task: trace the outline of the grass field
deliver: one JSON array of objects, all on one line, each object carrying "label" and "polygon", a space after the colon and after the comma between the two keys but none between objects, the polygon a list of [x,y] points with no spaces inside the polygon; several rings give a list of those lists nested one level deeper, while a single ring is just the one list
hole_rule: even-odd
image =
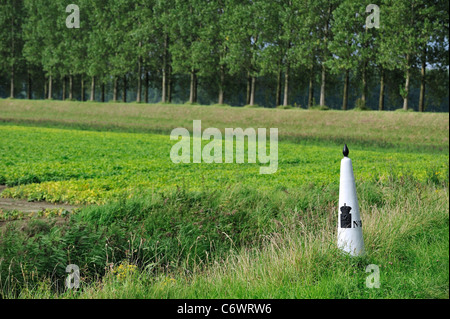
[{"label": "grass field", "polygon": [[[179,298],[448,298],[449,272],[449,193],[449,114],[386,112],[352,112],[237,108],[209,106],[82,103],[49,101],[0,100],[0,184],[9,186],[0,196],[23,199],[86,205],[72,214],[59,212],[30,217],[10,212],[0,212],[0,295],[13,298]],[[194,119],[202,119],[202,128],[279,128],[278,172],[272,175],[259,175],[259,164],[173,164],[169,156],[173,143],[168,134],[178,126],[191,130]],[[367,254],[363,257],[351,258],[341,255],[335,247],[339,188],[339,166],[344,142],[348,144],[354,168]],[[82,287],[79,291],[64,290],[65,266],[76,263],[81,269]],[[380,266],[381,289],[366,288],[366,268],[370,263]]]},{"label": "grass field", "polygon": [[282,110],[278,109],[231,107],[220,107],[188,105],[100,103],[84,102],[42,101],[10,100],[0,100],[0,121],[5,123],[94,130],[169,134],[175,127],[183,127],[192,130],[192,121],[200,119],[204,128],[211,127],[222,129],[229,127],[279,128],[280,139],[302,143],[306,141],[322,142],[328,145],[333,141],[339,145],[344,143],[375,147],[425,151],[436,150],[448,153],[449,137],[447,133],[449,129],[449,119],[446,113],[385,112],[329,111],[320,112],[301,109]]}]

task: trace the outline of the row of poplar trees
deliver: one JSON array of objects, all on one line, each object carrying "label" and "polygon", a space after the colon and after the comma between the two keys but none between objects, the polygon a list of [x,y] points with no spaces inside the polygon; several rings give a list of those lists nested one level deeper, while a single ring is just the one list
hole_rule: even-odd
[{"label": "row of poplar trees", "polygon": [[[301,73],[303,78],[309,79],[308,106],[313,104],[314,77],[320,78],[320,105],[325,105],[327,80],[330,75],[337,74],[342,78],[342,109],[348,108],[349,77],[353,74],[358,77],[358,93],[363,104],[367,98],[368,76],[375,72],[380,81],[379,110],[384,108],[384,75],[391,70],[401,71],[404,76],[399,89],[404,102],[402,107],[407,110],[413,69],[420,72],[420,93],[419,110],[424,111],[427,73],[430,68],[440,68],[448,72],[449,1],[407,0],[376,0],[379,8],[379,27],[368,27],[366,19],[373,12],[366,12],[366,7],[374,1],[348,0],[22,0],[0,0],[0,73],[10,78],[10,96],[14,97],[17,90],[17,72],[26,72],[27,98],[32,98],[33,75],[44,71],[46,76],[45,94],[51,99],[55,81],[61,81],[63,99],[74,97],[74,79],[81,79],[82,99],[89,94],[91,100],[95,100],[96,90],[101,90],[100,99],[104,101],[107,88],[106,84],[111,82],[112,100],[117,101],[121,90],[124,101],[131,86],[136,93],[136,102],[147,101],[152,72],[159,73],[162,102],[171,102],[174,74],[184,74],[187,81],[190,77],[189,103],[197,103],[198,77],[211,77],[217,87],[217,104],[225,104],[227,80],[246,77],[247,92],[246,104],[255,105],[255,91],[260,76],[272,76],[277,79],[276,105],[290,105],[291,72]],[[66,12],[67,5],[74,3],[79,7],[80,28],[68,28],[66,21],[71,12]]]}]

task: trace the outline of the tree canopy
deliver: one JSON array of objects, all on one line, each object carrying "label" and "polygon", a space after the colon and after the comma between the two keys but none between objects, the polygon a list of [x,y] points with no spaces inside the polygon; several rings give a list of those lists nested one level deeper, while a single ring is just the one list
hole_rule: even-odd
[{"label": "tree canopy", "polygon": [[[86,83],[90,83],[90,99],[105,101],[107,95],[116,101],[121,90],[123,101],[149,102],[149,92],[154,92],[160,102],[171,102],[175,94],[178,101],[197,103],[200,98],[211,103],[236,103],[254,105],[264,97],[271,100],[264,106],[316,105],[347,109],[358,100],[358,107],[376,107],[374,102],[378,97],[380,110],[384,110],[386,101],[393,101],[406,110],[415,104],[421,112],[431,103],[441,106],[448,95],[442,88],[448,81],[448,54],[449,2],[433,0],[381,0],[374,11],[369,1],[345,0],[167,0],[80,0],[76,3],[80,13],[80,28],[71,28],[66,25],[68,1],[59,0],[1,0],[0,5],[0,94],[12,97],[25,97],[20,91],[27,90],[27,97],[85,99]],[[376,27],[368,20],[379,13]]]}]

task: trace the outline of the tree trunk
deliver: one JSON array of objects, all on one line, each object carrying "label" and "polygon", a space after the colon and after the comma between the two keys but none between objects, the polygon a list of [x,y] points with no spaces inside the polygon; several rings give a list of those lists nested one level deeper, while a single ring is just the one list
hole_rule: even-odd
[{"label": "tree trunk", "polygon": [[[403,100],[404,98],[403,105],[403,110],[407,111],[408,109],[409,97],[410,77],[411,77],[410,70],[410,55],[408,52],[406,55],[406,76],[404,93]],[[411,1],[411,12],[410,25],[414,25],[414,13],[415,5],[416,5],[415,1]]]},{"label": "tree trunk", "polygon": [[52,75],[49,75],[49,79],[48,94],[48,99],[52,99]]},{"label": "tree trunk", "polygon": [[168,77],[167,94],[167,102],[170,103],[172,102],[173,83],[172,70],[172,68],[170,64],[168,67]]},{"label": "tree trunk", "polygon": [[366,105],[367,95],[367,68],[366,63],[365,61],[363,65],[362,76],[362,91],[361,100],[364,104],[363,103],[364,107]]},{"label": "tree trunk", "polygon": [[162,73],[162,84],[161,101],[162,103],[166,103],[167,90],[167,86],[166,81],[167,83],[167,77],[166,70],[167,69],[163,68]]},{"label": "tree trunk", "polygon": [[424,112],[425,110],[425,102],[426,82],[426,50],[425,48],[424,53],[421,62],[421,82],[420,87],[419,106],[419,112]]},{"label": "tree trunk", "polygon": [[91,86],[90,101],[95,101],[95,76],[92,76],[91,81]]},{"label": "tree trunk", "polygon": [[280,66],[280,69],[277,75],[277,79],[276,96],[276,100],[275,105],[276,107],[281,105],[281,99],[282,87],[281,83],[282,77],[282,71]]},{"label": "tree trunk", "polygon": [[326,67],[324,63],[322,63],[321,81],[320,101],[320,106],[325,106],[325,96],[326,78]]},{"label": "tree trunk", "polygon": [[165,34],[164,39],[164,46],[163,59],[162,78],[162,100],[161,98],[162,103],[166,103],[167,99],[167,54],[168,40],[168,36],[169,35]]},{"label": "tree trunk", "polygon": [[380,80],[380,87],[379,106],[379,111],[383,111],[384,110],[385,92],[385,70],[383,69],[381,69]]},{"label": "tree trunk", "polygon": [[66,99],[66,76],[64,75],[62,79],[62,100],[65,101]]},{"label": "tree trunk", "polygon": [[32,99],[32,81],[30,72],[28,69],[27,76],[27,99],[30,100]]},{"label": "tree trunk", "polygon": [[102,82],[101,87],[101,102],[105,102],[105,92],[106,94],[105,90],[106,92],[105,84],[106,83]]},{"label": "tree trunk", "polygon": [[194,101],[194,80],[195,76],[194,72],[191,72],[190,87],[190,92],[189,103],[193,103]]},{"label": "tree trunk", "polygon": [[[321,83],[320,102],[320,106],[325,106],[325,101],[326,79],[326,70],[325,61],[327,53],[326,48],[325,50],[322,54],[323,61],[322,62],[322,68]],[[330,2],[329,1],[328,13],[328,17],[325,26],[324,37],[323,41],[324,43],[324,47],[327,48],[328,39],[329,31],[329,25],[332,13],[332,6]]]},{"label": "tree trunk", "polygon": [[[138,74],[138,78],[137,93],[136,102],[139,103],[141,102],[142,88],[142,75],[140,70]],[[139,70],[141,69],[140,67]]]},{"label": "tree trunk", "polygon": [[409,60],[410,62],[409,54],[407,54],[407,59],[406,57],[407,63],[406,76],[404,92],[403,100],[404,98],[403,106],[403,110],[407,111],[408,109],[409,90],[410,84],[410,71]]},{"label": "tree trunk", "polygon": [[145,73],[145,84],[144,99],[145,103],[149,103],[149,93],[148,95],[149,87],[149,73],[147,70]]},{"label": "tree trunk", "polygon": [[15,75],[15,67],[13,63],[11,67],[11,71],[10,88],[10,98],[14,98],[15,94],[14,96],[15,87],[14,85]]},{"label": "tree trunk", "polygon": [[47,76],[44,75],[44,99],[47,99],[48,97],[48,83],[47,85],[48,81]]},{"label": "tree trunk", "polygon": [[[367,96],[367,60],[368,59],[364,58],[362,68],[363,66],[362,73],[362,91],[361,100],[363,104],[363,106],[366,106]],[[367,49],[368,45],[365,41],[363,45],[364,49]],[[368,30],[368,26],[366,24],[365,30],[365,34],[367,34]]]},{"label": "tree trunk", "polygon": [[118,98],[118,81],[117,77],[114,77],[113,92],[113,101],[116,102],[117,102]]},{"label": "tree trunk", "polygon": [[127,79],[126,74],[123,78],[123,89],[122,102],[125,103],[127,102]]},{"label": "tree trunk", "polygon": [[349,69],[345,70],[344,91],[343,94],[343,103],[342,108],[343,110],[347,110],[348,108],[348,101],[349,83]]},{"label": "tree trunk", "polygon": [[[15,17],[13,13],[11,23],[11,56],[14,61],[15,53],[15,27],[14,29],[15,23]],[[15,94],[14,95],[15,88],[14,84],[15,74],[15,67],[14,62],[12,62],[11,66],[11,70],[10,89],[10,98],[14,98]]]},{"label": "tree trunk", "polygon": [[250,106],[254,106],[255,104],[255,92],[256,82],[256,78],[257,77],[253,76],[251,78],[251,87],[250,102]]},{"label": "tree trunk", "polygon": [[223,105],[224,103],[224,92],[225,76],[225,72],[223,64],[220,68],[220,77],[219,90],[218,103],[219,105]]},{"label": "tree trunk", "polygon": [[85,99],[85,86],[84,75],[81,75],[81,101],[83,101],[84,103]]},{"label": "tree trunk", "polygon": [[196,103],[197,101],[197,91],[196,93],[197,87],[197,78],[195,70],[192,70],[191,73],[190,92],[189,104],[190,103]]},{"label": "tree trunk", "polygon": [[197,103],[198,99],[198,80],[197,73],[195,73],[194,90],[194,103]]},{"label": "tree trunk", "polygon": [[289,104],[289,77],[290,67],[288,62],[286,66],[285,77],[284,95],[283,107],[284,106],[288,106]]},{"label": "tree trunk", "polygon": [[73,75],[69,75],[69,100],[73,100]]},{"label": "tree trunk", "polygon": [[314,96],[314,69],[312,66],[310,69],[309,79],[309,83],[308,100],[308,108],[310,108],[313,106]]},{"label": "tree trunk", "polygon": [[[136,102],[139,103],[141,102],[142,86],[142,67],[143,61],[141,56],[139,56],[138,61],[138,70],[137,74],[138,78],[137,89],[137,93]],[[142,42],[138,42],[140,43],[138,45],[140,49],[142,46]]]},{"label": "tree trunk", "polygon": [[247,86],[246,101],[246,105],[249,105],[250,103],[251,89],[252,79],[250,75],[250,71],[248,71],[247,78]]}]

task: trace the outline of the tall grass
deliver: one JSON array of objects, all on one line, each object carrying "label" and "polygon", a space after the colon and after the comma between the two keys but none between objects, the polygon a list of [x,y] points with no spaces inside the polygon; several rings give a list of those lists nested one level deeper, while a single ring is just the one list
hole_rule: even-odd
[{"label": "tall grass", "polygon": [[192,121],[202,119],[202,128],[215,127],[223,132],[225,128],[249,127],[258,128],[279,128],[280,140],[310,141],[341,144],[364,145],[374,147],[391,147],[424,151],[448,152],[449,142],[448,134],[449,120],[448,113],[405,113],[372,111],[358,112],[307,110],[296,109],[292,110],[234,107],[216,107],[196,105],[183,105],[124,103],[91,103],[64,101],[0,100],[0,123],[14,123],[22,125],[47,126],[90,130],[163,133],[168,135],[174,128],[183,127],[192,131]]},{"label": "tall grass", "polygon": [[[358,182],[358,188],[366,252],[364,257],[350,258],[336,249],[336,229],[337,221],[335,189],[322,191],[302,189],[288,196],[281,190],[268,194],[239,189],[215,195],[207,194],[174,195],[168,199],[191,208],[180,214],[187,214],[183,224],[171,225],[179,244],[170,246],[167,253],[172,249],[172,262],[178,260],[172,267],[160,259],[144,261],[117,253],[116,259],[109,259],[109,267],[96,278],[86,279],[79,291],[55,290],[54,283],[48,276],[34,285],[25,285],[13,292],[3,290],[3,296],[17,296],[21,298],[448,298],[449,250],[449,236],[448,185],[423,184],[406,177],[401,180],[389,180],[385,182]],[[187,233],[183,228],[196,223],[199,210],[213,208],[229,212],[235,209],[251,217],[234,222],[238,229],[214,240],[207,240],[214,249],[198,250],[182,255],[199,235]],[[122,220],[132,211],[141,219],[139,212],[146,212],[132,200],[121,204],[122,214],[111,216],[106,212],[114,206],[97,210],[86,210],[73,218],[95,226],[91,230],[101,229],[99,224]],[[366,288],[366,268],[371,263],[380,268],[381,289]],[[225,217],[204,234],[211,236],[231,221]],[[160,199],[155,198],[149,203],[155,209]],[[299,205],[307,197],[309,205]],[[374,195],[369,189],[379,189]],[[169,211],[178,212],[171,207]],[[162,214],[163,219],[169,216]]]}]

